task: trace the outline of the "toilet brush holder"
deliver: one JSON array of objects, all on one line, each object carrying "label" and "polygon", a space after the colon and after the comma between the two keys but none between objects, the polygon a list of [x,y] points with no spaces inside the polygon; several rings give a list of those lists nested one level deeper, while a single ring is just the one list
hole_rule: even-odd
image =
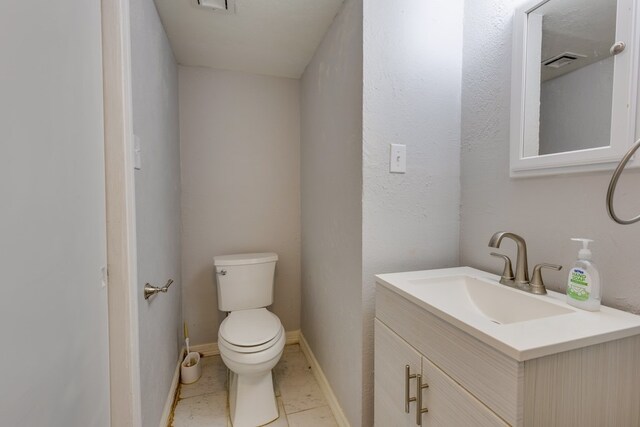
[{"label": "toilet brush holder", "polygon": [[181,364],[181,384],[190,384],[195,382],[201,377],[202,371],[202,367],[200,355],[198,352],[189,352]]}]

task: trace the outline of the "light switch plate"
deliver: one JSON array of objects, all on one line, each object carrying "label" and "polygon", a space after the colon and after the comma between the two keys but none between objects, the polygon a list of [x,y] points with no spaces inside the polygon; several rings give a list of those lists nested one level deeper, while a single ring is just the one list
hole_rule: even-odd
[{"label": "light switch plate", "polygon": [[406,145],[398,144],[390,144],[390,173],[406,173]]}]

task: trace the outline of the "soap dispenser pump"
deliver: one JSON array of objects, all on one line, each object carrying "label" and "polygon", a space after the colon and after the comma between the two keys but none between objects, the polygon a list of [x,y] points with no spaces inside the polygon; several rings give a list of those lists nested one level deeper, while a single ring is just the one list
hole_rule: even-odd
[{"label": "soap dispenser pump", "polygon": [[592,261],[592,253],[588,246],[594,240],[581,238],[572,238],[571,240],[583,243],[581,248],[578,254],[578,258],[575,263],[573,268],[569,271],[569,275],[567,285],[567,303],[573,306],[590,311],[599,311],[601,302],[601,286],[599,273],[595,265]]}]

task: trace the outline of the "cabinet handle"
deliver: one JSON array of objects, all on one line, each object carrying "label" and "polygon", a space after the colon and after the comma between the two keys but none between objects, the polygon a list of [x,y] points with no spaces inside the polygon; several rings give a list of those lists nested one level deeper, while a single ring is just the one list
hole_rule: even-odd
[{"label": "cabinet handle", "polygon": [[405,412],[408,413],[410,412],[410,402],[416,401],[416,397],[410,397],[410,380],[416,378],[416,374],[410,374],[410,366],[406,364],[405,369]]},{"label": "cabinet handle", "polygon": [[419,427],[422,425],[422,414],[427,413],[428,409],[426,408],[422,408],[422,390],[429,387],[429,386],[425,381],[424,385],[422,381],[422,375],[417,373],[416,377],[417,381],[416,392],[416,423]]}]

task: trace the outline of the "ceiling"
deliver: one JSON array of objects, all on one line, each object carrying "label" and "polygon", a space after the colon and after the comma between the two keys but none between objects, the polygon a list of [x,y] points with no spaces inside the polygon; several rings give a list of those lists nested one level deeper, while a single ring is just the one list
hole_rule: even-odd
[{"label": "ceiling", "polygon": [[555,69],[542,66],[542,81],[554,78],[603,59],[610,56],[609,50],[615,41],[616,17],[616,0],[551,0],[533,11],[534,13],[543,15],[542,34],[542,62],[565,52],[570,52],[586,56],[576,60],[572,63],[561,68]]},{"label": "ceiling", "polygon": [[187,66],[199,66],[292,78],[300,78],[344,0],[235,0],[235,13],[228,14],[199,7],[195,0],[154,0],[178,63]]}]

